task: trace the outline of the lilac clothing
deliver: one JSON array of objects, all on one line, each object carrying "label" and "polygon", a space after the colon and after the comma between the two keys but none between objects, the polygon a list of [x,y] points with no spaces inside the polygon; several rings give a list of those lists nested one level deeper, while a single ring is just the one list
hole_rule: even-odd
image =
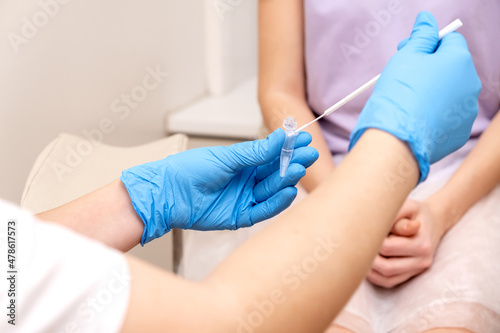
[{"label": "lilac clothing", "polygon": [[[496,0],[473,1],[469,0],[391,0],[382,2],[370,0],[305,0],[305,49],[308,103],[314,112],[319,115],[326,109],[382,71],[388,61],[395,52],[399,42],[410,35],[416,15],[421,11],[426,10],[434,14],[438,22],[440,29],[459,17],[465,25],[458,31],[466,37],[478,74],[484,86],[479,99],[479,113],[472,130],[472,137],[477,137],[484,131],[500,107],[499,81],[500,75],[500,1]],[[333,114],[320,120],[320,125],[330,150],[334,154],[347,152],[350,134],[364,105],[372,92],[370,89],[347,104]]]}]

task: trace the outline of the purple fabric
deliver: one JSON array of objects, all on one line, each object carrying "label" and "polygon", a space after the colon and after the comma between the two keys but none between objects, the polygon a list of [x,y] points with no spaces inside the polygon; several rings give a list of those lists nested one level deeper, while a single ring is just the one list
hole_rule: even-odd
[{"label": "purple fabric", "polygon": [[[440,29],[459,17],[465,25],[458,30],[466,37],[477,71],[484,87],[479,99],[479,114],[473,127],[472,136],[477,137],[483,132],[500,107],[499,81],[500,77],[500,0],[473,1],[469,0],[392,0],[384,1],[362,0],[305,0],[305,49],[308,103],[316,114],[320,114],[329,107],[382,71],[387,62],[395,52],[399,42],[410,35],[416,15],[422,10],[426,10],[434,14],[438,22]],[[370,89],[320,122],[327,144],[333,154],[347,152],[349,136],[363,107],[371,93]]]}]

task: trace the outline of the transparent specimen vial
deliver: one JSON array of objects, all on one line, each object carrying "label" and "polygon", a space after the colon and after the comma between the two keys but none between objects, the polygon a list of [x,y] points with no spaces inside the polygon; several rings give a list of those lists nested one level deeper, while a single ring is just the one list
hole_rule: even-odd
[{"label": "transparent specimen vial", "polygon": [[293,151],[295,146],[296,139],[300,131],[296,131],[297,127],[297,122],[295,118],[291,117],[287,117],[284,121],[282,125],[286,135],[284,143],[281,151],[280,160],[280,176],[283,177],[285,176],[287,170],[293,155]]}]

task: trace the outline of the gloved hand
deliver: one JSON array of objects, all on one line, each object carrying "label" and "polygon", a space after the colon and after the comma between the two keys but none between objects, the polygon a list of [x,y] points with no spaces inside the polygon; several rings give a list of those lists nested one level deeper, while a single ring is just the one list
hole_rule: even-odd
[{"label": "gloved hand", "polygon": [[474,67],[465,39],[458,33],[454,32],[447,35],[439,43],[437,22],[429,12],[423,12],[418,15],[410,38],[400,43],[399,50],[388,63],[374,89],[373,93],[366,104],[350,137],[350,150],[368,128],[377,128],[390,133],[408,143],[419,165],[420,171],[420,182],[426,179],[430,165],[463,146],[469,138],[472,126],[478,112],[478,98],[481,88],[481,83]]},{"label": "gloved hand", "polygon": [[168,232],[173,228],[201,230],[233,230],[243,227],[247,227],[277,215],[291,204],[297,193],[295,186],[306,173],[305,169],[314,163],[318,157],[316,149],[306,146],[313,140],[308,132],[302,132],[298,135],[292,160],[284,178],[279,177],[279,157],[285,137],[283,130],[279,129],[269,135],[267,139],[240,143],[227,147],[214,147],[194,149],[170,156],[162,160],[134,167],[123,172],[121,180],[128,190],[134,208],[145,224],[145,228],[141,241],[142,245]]}]

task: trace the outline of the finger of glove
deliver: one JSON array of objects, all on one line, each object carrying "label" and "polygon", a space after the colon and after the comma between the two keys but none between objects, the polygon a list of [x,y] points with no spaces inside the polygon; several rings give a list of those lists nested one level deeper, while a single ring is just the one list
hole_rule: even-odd
[{"label": "finger of glove", "polygon": [[469,52],[468,44],[467,43],[464,37],[460,33],[456,32],[452,32],[445,36],[443,38],[440,43],[438,48],[436,51],[436,53],[455,51],[458,49],[464,51]]},{"label": "finger of glove", "polygon": [[409,41],[410,39],[411,38],[407,38],[403,39],[398,45],[397,48],[398,51],[405,47]]},{"label": "finger of glove", "polygon": [[[279,156],[285,139],[285,132],[280,128],[271,133],[266,139],[244,142],[236,144],[217,150],[216,157],[234,171],[236,171],[246,167],[254,167],[266,164],[272,161]],[[310,134],[302,131],[297,137],[295,147],[301,147],[306,146],[313,140]]]},{"label": "finger of glove", "polygon": [[311,134],[307,132],[301,131],[298,135],[296,139],[295,146],[295,148],[298,148],[307,146],[312,142],[312,138]]},{"label": "finger of glove", "polygon": [[284,210],[289,207],[294,200],[297,194],[297,189],[291,186],[283,189],[267,200],[257,204],[251,208],[250,217],[250,221],[251,225],[258,223],[273,217],[280,213]]},{"label": "finger of glove", "polygon": [[221,147],[214,153],[219,160],[232,170],[235,171],[248,167],[254,167],[266,164],[272,161],[279,155],[285,139],[285,132],[280,128],[278,128],[265,139],[261,140],[250,141],[234,144],[228,147]]},{"label": "finger of glove", "polygon": [[[290,164],[295,163],[301,164],[306,168],[310,167],[314,162],[318,159],[319,155],[318,151],[312,147],[301,147],[294,150]],[[265,165],[258,167],[256,175],[258,181],[261,181],[269,176],[279,170],[280,166],[280,159],[276,158],[274,161]]]},{"label": "finger of glove", "polygon": [[417,17],[409,41],[404,45],[404,49],[416,52],[433,53],[436,49],[439,42],[439,31],[436,19],[434,17],[431,13],[427,12],[420,12]]},{"label": "finger of glove", "polygon": [[262,202],[268,199],[284,188],[290,186],[295,186],[306,173],[306,170],[304,166],[294,163],[296,164],[290,164],[284,177],[280,177],[280,173],[276,172],[257,184],[254,188],[255,201]]}]

